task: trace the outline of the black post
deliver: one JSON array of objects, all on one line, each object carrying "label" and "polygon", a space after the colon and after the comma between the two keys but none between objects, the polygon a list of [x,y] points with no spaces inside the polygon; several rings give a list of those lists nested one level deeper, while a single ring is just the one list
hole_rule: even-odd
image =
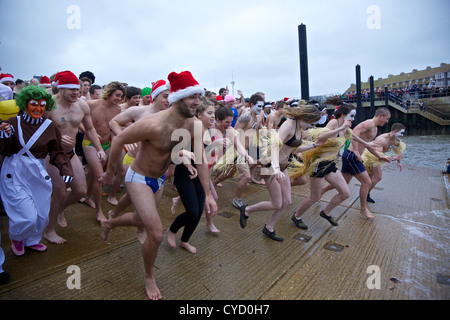
[{"label": "black post", "polygon": [[299,40],[300,62],[300,67],[301,89],[301,98],[306,101],[309,100],[309,88],[308,71],[307,48],[306,25],[302,24],[298,26]]},{"label": "black post", "polygon": [[369,79],[370,85],[370,116],[371,118],[374,116],[375,112],[374,93],[374,77],[372,76],[371,75]]},{"label": "black post", "polygon": [[355,125],[356,125],[363,121],[364,119],[361,100],[361,74],[360,65],[356,65],[356,93],[357,101],[356,114]]}]

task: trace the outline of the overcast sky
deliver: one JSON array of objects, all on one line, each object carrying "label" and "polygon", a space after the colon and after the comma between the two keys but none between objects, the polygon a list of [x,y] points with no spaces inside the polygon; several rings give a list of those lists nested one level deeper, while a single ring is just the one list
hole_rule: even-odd
[{"label": "overcast sky", "polygon": [[34,75],[50,75],[58,71],[70,70],[78,76],[82,71],[91,70],[95,75],[97,84],[103,85],[116,80],[140,87],[151,86],[152,80],[165,79],[171,71],[189,70],[203,87],[216,92],[227,84],[232,92],[232,75],[235,82],[235,93],[240,88],[246,97],[257,91],[266,92],[266,100],[277,100],[285,97],[300,98],[300,86],[298,25],[304,23],[307,29],[310,96],[344,92],[355,80],[355,65],[361,65],[362,82],[372,75],[376,78],[431,66],[436,68],[441,62],[450,63],[449,18],[450,0],[415,1],[389,0],[354,1],[252,0],[198,0],[144,1],[132,0],[120,1],[90,0],[0,0],[0,66],[3,72],[11,73],[17,78],[28,80]]}]

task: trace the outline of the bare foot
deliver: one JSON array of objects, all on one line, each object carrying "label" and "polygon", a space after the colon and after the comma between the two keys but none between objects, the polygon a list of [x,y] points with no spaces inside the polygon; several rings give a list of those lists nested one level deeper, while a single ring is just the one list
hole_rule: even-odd
[{"label": "bare foot", "polygon": [[67,227],[67,222],[64,215],[64,212],[63,212],[57,216],[57,222],[60,226],[64,228]]},{"label": "bare foot", "polygon": [[197,253],[197,249],[193,246],[188,243],[189,242],[184,242],[180,241],[180,247],[181,247],[185,249],[189,252],[193,254],[196,254]]},{"label": "bare foot", "polygon": [[138,239],[141,244],[142,246],[147,238],[147,234],[144,228],[138,227],[136,231],[136,234]]},{"label": "bare foot", "polygon": [[52,232],[45,231],[44,234],[44,238],[51,243],[58,244],[64,244],[67,240],[63,238],[58,235],[57,235],[55,231],[50,231]]},{"label": "bare foot", "polygon": [[161,300],[162,298],[162,296],[156,284],[154,277],[145,277],[145,285],[147,297],[151,300]]},{"label": "bare foot", "polygon": [[84,199],[86,200],[82,203],[84,203],[94,209],[96,208],[94,201],[91,199]]},{"label": "bare foot", "polygon": [[116,206],[118,204],[118,200],[114,197],[108,197],[107,200],[107,202],[114,206]]},{"label": "bare foot", "polygon": [[220,233],[221,231],[215,227],[215,226],[212,222],[211,224],[207,224],[206,226],[209,231],[213,233]]},{"label": "bare foot", "polygon": [[220,183],[218,183],[214,186],[216,187],[220,187],[220,188],[224,186]]},{"label": "bare foot", "polygon": [[360,214],[364,216],[365,218],[370,219],[375,219],[376,217],[376,216],[372,214],[369,210],[366,209],[364,212],[364,210],[360,210]]},{"label": "bare foot", "polygon": [[114,210],[112,209],[113,210],[109,210],[108,213],[108,220],[110,220],[114,218],[115,218]]},{"label": "bare foot", "polygon": [[178,204],[180,203],[181,199],[179,196],[177,197],[172,198],[172,202],[171,211],[172,215],[175,215],[175,211]]},{"label": "bare foot", "polygon": [[169,245],[173,248],[176,248],[176,234],[171,232],[169,229],[167,232],[167,241]]},{"label": "bare foot", "polygon": [[106,220],[106,218],[101,210],[99,211],[97,211],[97,221],[100,222],[103,220]]},{"label": "bare foot", "polygon": [[108,220],[105,219],[101,221],[100,222],[102,230],[102,239],[106,244],[110,231],[111,233],[112,229],[109,225],[109,224]]}]

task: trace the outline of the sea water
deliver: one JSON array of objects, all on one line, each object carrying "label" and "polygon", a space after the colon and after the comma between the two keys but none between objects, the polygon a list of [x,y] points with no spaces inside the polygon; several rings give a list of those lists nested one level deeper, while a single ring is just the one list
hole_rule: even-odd
[{"label": "sea water", "polygon": [[441,135],[419,136],[407,136],[407,135],[402,138],[406,145],[406,149],[404,153],[404,157],[402,163],[416,166],[425,167],[443,170],[447,161],[450,157],[450,135]]}]

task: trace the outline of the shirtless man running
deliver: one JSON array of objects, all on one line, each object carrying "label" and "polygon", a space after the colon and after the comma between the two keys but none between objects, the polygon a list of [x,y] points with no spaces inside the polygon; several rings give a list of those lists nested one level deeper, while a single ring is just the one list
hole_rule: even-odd
[{"label": "shirtless man running", "polygon": [[[94,126],[98,135],[103,149],[108,156],[110,145],[113,136],[109,124],[112,119],[121,112],[120,102],[122,101],[126,93],[125,87],[119,82],[112,82],[104,87],[102,94],[102,99],[88,101]],[[88,164],[89,172],[88,191],[85,203],[92,205],[90,197],[92,193],[94,200],[94,206],[96,210],[97,220],[100,221],[105,218],[101,206],[102,195],[103,189],[99,179],[103,174],[103,167],[105,164],[105,160],[98,160],[97,152],[92,143],[92,139],[94,139],[91,135],[87,134],[84,138],[83,143],[83,150]],[[121,179],[116,177],[113,185],[120,185]],[[116,171],[120,170],[122,164],[117,161],[113,165],[118,167]],[[119,173],[117,176],[121,176]]]},{"label": "shirtless man running", "polygon": [[[371,184],[371,180],[362,162],[362,155],[365,149],[364,145],[352,139],[351,146],[342,154],[342,168],[341,173],[348,184],[354,176],[360,181],[361,185],[359,194],[361,207],[360,212],[368,219],[373,219],[377,217],[370,212],[367,206],[367,199]],[[388,123],[391,116],[390,111],[384,107],[378,107],[373,118],[364,121],[359,124],[353,129],[353,133],[366,142],[372,142],[377,135],[377,126],[383,126]],[[322,189],[322,194],[334,188],[330,185],[328,185]],[[388,162],[391,161],[386,157],[381,157]]]},{"label": "shirtless man running", "polygon": [[[152,104],[143,106],[141,105],[129,108],[115,117],[110,121],[109,125],[114,135],[117,135],[127,127],[133,123],[146,116],[169,108],[168,95],[169,97],[170,89],[164,80],[160,80],[152,83],[152,89],[151,98]],[[140,142],[136,143],[124,145],[128,151],[123,162],[126,171],[136,157],[139,150]],[[108,212],[108,218],[110,219],[115,217],[127,207],[131,204],[131,200],[127,192],[120,199],[116,207]],[[139,240],[142,240],[139,231],[138,233]]]},{"label": "shirtless man running", "polygon": [[[214,216],[217,210],[217,205],[210,190],[208,164],[205,158],[203,146],[203,130],[193,129],[202,127],[202,123],[194,117],[200,96],[205,92],[188,70],[178,74],[173,71],[168,77],[171,88],[168,103],[172,103],[172,107],[166,110],[146,116],[127,128],[115,137],[110,154],[110,161],[106,171],[101,180],[104,184],[110,184],[113,180],[115,164],[119,158],[123,145],[140,141],[141,145],[139,153],[127,172],[125,183],[135,209],[133,220],[129,225],[142,226],[146,229],[147,237],[142,245],[145,273],[144,277],[146,291],[148,298],[154,300],[163,298],[156,284],[153,266],[156,259],[159,246],[163,238],[163,226],[156,207],[156,199],[162,191],[161,187],[164,182],[164,175],[171,162],[172,149],[180,143],[176,141],[172,141],[171,137],[176,130],[189,133],[191,138],[191,144],[195,150],[197,142],[203,155],[195,158],[201,162],[197,164],[197,172],[206,195],[205,204],[206,210]],[[120,225],[116,223],[117,219],[105,220],[101,221],[102,227],[102,237],[105,242],[109,233],[113,228]]]},{"label": "shirtless man running", "polygon": [[87,134],[92,137],[96,157],[101,161],[106,160],[106,155],[103,150],[92,122],[89,106],[83,99],[78,98],[79,88],[80,88],[78,80],[72,72],[68,71],[60,72],[56,75],[57,87],[59,91],[55,98],[57,108],[46,112],[45,117],[50,119],[56,124],[60,131],[62,136],[62,145],[63,149],[69,156],[74,173],[74,178],[70,184],[71,191],[66,192],[66,185],[62,179],[57,168],[49,163],[49,159],[47,156],[46,163],[47,170],[52,180],[53,190],[52,194],[51,207],[49,215],[49,223],[44,232],[44,236],[49,242],[59,244],[67,242],[55,232],[55,223],[57,222],[63,227],[68,226],[62,210],[75,203],[81,198],[85,196],[87,187],[85,175],[81,161],[75,154],[74,150],[76,137],[80,123],[84,126]]}]

